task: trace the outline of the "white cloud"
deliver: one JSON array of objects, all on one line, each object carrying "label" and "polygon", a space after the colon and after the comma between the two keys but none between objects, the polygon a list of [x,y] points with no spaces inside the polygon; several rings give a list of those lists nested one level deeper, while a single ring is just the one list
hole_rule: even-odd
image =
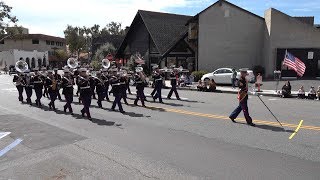
[{"label": "white cloud", "polygon": [[113,21],[120,22],[125,26],[129,26],[131,23],[138,9],[157,11],[162,11],[167,8],[176,7],[186,7],[201,2],[201,0],[53,0],[4,0],[6,4],[13,7],[13,13],[17,16],[19,20],[18,24],[29,28],[30,33],[40,33],[58,36],[64,36],[63,31],[68,24],[75,26],[91,26],[98,23],[100,26],[104,26],[109,22]]}]

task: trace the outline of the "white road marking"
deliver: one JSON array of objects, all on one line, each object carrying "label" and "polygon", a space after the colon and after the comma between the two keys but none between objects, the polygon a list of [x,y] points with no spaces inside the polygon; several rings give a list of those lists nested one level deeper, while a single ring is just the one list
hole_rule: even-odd
[{"label": "white road marking", "polygon": [[8,88],[6,89],[0,89],[4,91],[14,92],[18,92],[16,88]]},{"label": "white road marking", "polygon": [[0,132],[0,139],[1,139],[5,137],[11,133],[12,132]]},{"label": "white road marking", "polygon": [[277,99],[273,98],[275,99],[267,99],[271,101],[276,101],[280,99]]},{"label": "white road marking", "polygon": [[19,144],[24,140],[21,139],[16,139],[16,140],[6,147],[0,151],[0,157],[4,155]]}]

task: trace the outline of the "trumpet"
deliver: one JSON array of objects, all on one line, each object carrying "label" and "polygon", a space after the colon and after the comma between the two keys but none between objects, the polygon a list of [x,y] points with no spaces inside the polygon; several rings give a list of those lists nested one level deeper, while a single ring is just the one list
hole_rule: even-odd
[{"label": "trumpet", "polygon": [[75,69],[79,66],[79,63],[77,59],[73,58],[69,58],[67,61],[67,64],[70,68]]},{"label": "trumpet", "polygon": [[137,73],[142,72],[143,72],[143,67],[139,67],[141,66],[137,67],[136,66],[135,70]]}]

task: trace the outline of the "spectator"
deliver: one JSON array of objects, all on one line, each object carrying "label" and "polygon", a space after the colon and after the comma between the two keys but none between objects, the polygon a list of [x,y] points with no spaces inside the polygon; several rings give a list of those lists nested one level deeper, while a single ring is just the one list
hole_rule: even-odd
[{"label": "spectator", "polygon": [[318,100],[320,100],[320,87],[319,85],[317,92]]},{"label": "spectator", "polygon": [[258,88],[257,92],[261,92],[260,86],[262,85],[262,77],[260,73],[258,73],[256,77],[256,81],[255,86],[256,87]]},{"label": "spectator", "polygon": [[316,99],[316,91],[314,87],[315,86],[311,86],[311,90],[310,88],[308,95],[308,99],[312,99],[312,100]]},{"label": "spectator", "polygon": [[282,88],[282,98],[290,98],[291,96],[291,86],[290,81],[287,81],[283,87]]},{"label": "spectator", "polygon": [[209,87],[207,91],[210,92],[215,92],[216,90],[216,84],[213,78],[209,83]]},{"label": "spectator", "polygon": [[300,99],[304,99],[305,97],[305,91],[303,86],[302,85],[298,91],[298,98]]},{"label": "spectator", "polygon": [[198,83],[197,90],[200,91],[204,91],[205,87],[201,80],[199,80]]},{"label": "spectator", "polygon": [[232,86],[233,90],[236,86],[236,83],[237,73],[235,69],[232,69],[232,77],[231,75]]}]

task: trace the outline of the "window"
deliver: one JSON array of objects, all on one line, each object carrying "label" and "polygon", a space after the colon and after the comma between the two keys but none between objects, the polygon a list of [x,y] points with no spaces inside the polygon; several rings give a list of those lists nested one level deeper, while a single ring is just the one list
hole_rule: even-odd
[{"label": "window", "polygon": [[48,45],[52,44],[50,42],[50,41],[47,40],[46,43]]},{"label": "window", "polygon": [[1,42],[0,40],[0,44],[4,44],[4,40],[2,40]]},{"label": "window", "polygon": [[39,44],[39,40],[37,39],[33,39],[32,42],[32,44]]},{"label": "window", "polygon": [[55,45],[55,42],[53,41],[51,41],[51,45]]},{"label": "window", "polygon": [[221,74],[225,72],[223,69],[222,69],[215,71],[214,74]]},{"label": "window", "polygon": [[61,43],[61,46],[64,46],[64,43]]},{"label": "window", "polygon": [[226,68],[225,73],[232,73],[232,71],[227,69]]},{"label": "window", "polygon": [[56,46],[59,46],[60,42],[56,42]]}]

